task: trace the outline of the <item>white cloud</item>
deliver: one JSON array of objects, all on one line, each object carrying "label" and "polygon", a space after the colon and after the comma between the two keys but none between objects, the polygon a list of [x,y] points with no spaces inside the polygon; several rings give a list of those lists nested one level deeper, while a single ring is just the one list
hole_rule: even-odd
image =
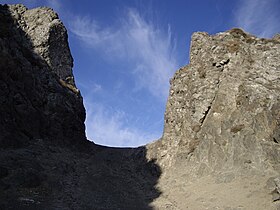
[{"label": "white cloud", "polygon": [[134,90],[138,90],[146,87],[153,95],[165,100],[168,94],[169,84],[169,80],[178,67],[175,52],[175,41],[172,40],[170,27],[167,27],[165,31],[158,28],[152,23],[145,20],[137,11],[130,9],[125,16],[118,21],[113,26],[105,28],[100,27],[101,24],[87,17],[76,17],[70,24],[70,31],[73,33],[89,47],[96,49],[99,53],[104,53],[108,59],[119,62],[119,61],[123,61],[127,62],[129,66],[128,69],[135,79],[135,86]]},{"label": "white cloud", "polygon": [[148,133],[133,127],[132,126],[128,127],[125,126],[127,119],[127,117],[125,113],[121,111],[109,110],[99,104],[92,104],[85,100],[85,106],[87,110],[87,114],[86,127],[87,138],[95,142],[95,143],[109,146],[130,147],[134,147],[142,145],[157,139],[160,137],[160,134],[152,133]]},{"label": "white cloud", "polygon": [[83,41],[91,47],[99,47],[99,44],[103,44],[112,37],[115,36],[109,29],[100,29],[99,25],[93,20],[88,16],[84,16],[84,17],[77,16],[70,24],[70,30],[76,35]]},{"label": "white cloud", "polygon": [[[155,26],[158,24],[146,21],[137,11],[130,9],[124,16],[108,27],[101,27],[103,23],[100,23],[88,16],[75,16],[73,20],[69,22],[69,30],[81,40],[85,47],[89,47],[99,53],[110,62],[122,63],[122,66],[127,66],[126,73],[130,75],[135,88],[126,86],[127,83],[131,84],[131,81],[118,80],[113,91],[118,92],[120,88],[124,88],[130,91],[148,90],[154,97],[161,99],[162,103],[165,103],[168,94],[169,84],[169,80],[178,67],[176,59],[176,49],[175,42],[171,34],[171,29],[168,25],[165,30]],[[149,131],[139,128],[139,123],[137,118],[115,108],[109,108],[100,103],[91,103],[93,90],[100,91],[97,85],[94,89],[88,87],[86,92],[91,93],[84,97],[84,102],[87,112],[86,129],[87,137],[97,143],[110,146],[136,146],[143,145],[161,137],[161,130],[151,130]]]},{"label": "white cloud", "polygon": [[102,86],[98,84],[94,83],[92,88],[92,92],[96,93],[94,92],[100,92],[102,90]]},{"label": "white cloud", "polygon": [[280,25],[280,13],[279,11],[280,7],[279,0],[243,0],[239,2],[239,6],[235,14],[235,21],[237,26],[242,28],[246,31],[262,37],[268,37],[268,38],[272,37],[275,33],[279,33]]}]

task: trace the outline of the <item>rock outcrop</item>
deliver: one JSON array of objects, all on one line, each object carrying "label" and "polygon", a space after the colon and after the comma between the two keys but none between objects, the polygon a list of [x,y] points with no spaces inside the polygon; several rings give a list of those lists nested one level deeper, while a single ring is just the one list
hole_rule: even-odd
[{"label": "rock outcrop", "polygon": [[84,123],[85,113],[80,92],[75,85],[72,69],[73,63],[67,40],[67,32],[54,10],[45,7],[29,10],[22,5],[0,5],[0,192],[0,209],[190,209],[194,210],[209,209],[231,210],[236,209],[280,209],[280,42],[280,36],[276,35],[273,39],[261,39],[246,33],[239,29],[234,29],[211,36],[206,33],[199,32],[193,34],[190,55],[190,64],[178,70],[171,81],[171,87],[165,115],[164,133],[160,140],[140,148],[109,148],[96,145],[86,140]]},{"label": "rock outcrop", "polygon": [[86,140],[84,123],[85,117],[85,111],[80,93],[75,84],[72,72],[73,61],[68,45],[66,29],[58,18],[58,16],[52,9],[43,7],[29,10],[22,5],[0,5],[0,146],[0,209],[48,209],[150,209],[150,202],[161,194],[155,186],[161,173],[160,169],[153,160],[146,160],[146,147],[132,149],[110,148],[99,146]]},{"label": "rock outcrop", "polygon": [[195,163],[198,175],[208,174],[216,171],[236,169],[253,169],[262,172],[268,170],[280,171],[280,132],[280,93],[280,87],[279,83],[280,75],[280,41],[276,39],[260,39],[246,33],[239,29],[233,29],[226,32],[211,36],[206,33],[195,33],[192,38],[190,64],[178,70],[171,82],[171,88],[166,111],[164,133],[158,149],[159,156],[162,161],[162,166],[166,168],[176,165],[180,159]]},{"label": "rock outcrop", "polygon": [[[231,181],[238,177],[268,177],[279,176],[280,170],[280,66],[280,40],[276,36],[272,39],[261,39],[246,33],[239,29],[234,29],[211,36],[202,32],[193,33],[190,54],[190,64],[178,70],[171,81],[171,87],[165,115],[164,133],[162,139],[148,146],[150,157],[156,157],[163,170],[162,183],[164,191],[168,192],[166,185],[170,180],[176,180],[180,183],[193,181],[206,176],[213,176],[216,182]],[[171,184],[167,187],[173,190],[175,186]]]},{"label": "rock outcrop", "polygon": [[85,139],[85,125],[84,127],[85,113],[81,96],[75,85],[72,72],[73,60],[68,46],[67,33],[65,28],[54,11],[48,8],[43,8],[28,10],[22,5],[0,6],[0,70],[0,88],[1,104],[0,111],[1,115],[0,122],[0,141],[1,147],[19,147],[31,141],[35,141],[39,139],[47,140],[63,144],[81,144]]}]

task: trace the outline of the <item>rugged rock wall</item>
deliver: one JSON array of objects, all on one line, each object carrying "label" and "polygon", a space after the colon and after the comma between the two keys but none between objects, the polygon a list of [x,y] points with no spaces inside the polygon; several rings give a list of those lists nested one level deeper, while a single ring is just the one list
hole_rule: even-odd
[{"label": "rugged rock wall", "polygon": [[[147,146],[149,158],[156,158],[163,171],[159,184],[163,194],[154,204],[164,209],[167,205],[172,209],[186,209],[186,205],[192,209],[227,209],[227,204],[232,204],[231,209],[274,209],[272,202],[269,197],[270,193],[277,192],[277,177],[280,173],[280,40],[278,34],[272,39],[261,39],[246,33],[239,29],[234,29],[212,36],[203,32],[193,33],[190,54],[190,64],[178,70],[171,81],[171,87],[165,115],[165,123],[163,136],[160,140]],[[235,197],[236,202],[223,196],[230,194]],[[273,179],[270,192],[266,187]],[[206,181],[206,177],[213,177],[214,181],[210,178]],[[251,183],[250,188],[246,183]],[[225,186],[219,183],[227,183]],[[237,203],[242,204],[238,208]],[[249,192],[259,192],[254,194]],[[278,192],[276,197],[280,197]],[[205,196],[201,196],[204,192]]]},{"label": "rugged rock wall", "polygon": [[157,164],[146,159],[146,148],[111,148],[99,146],[86,140],[84,123],[85,113],[81,96],[75,85],[72,73],[73,60],[69,50],[66,30],[52,9],[46,8],[40,8],[29,10],[22,5],[0,5],[0,209],[40,209],[151,209],[150,202],[161,194],[155,186],[160,175],[161,171]]},{"label": "rugged rock wall", "polygon": [[49,140],[63,144],[78,143],[85,139],[85,130],[84,128],[85,112],[80,94],[74,83],[72,71],[73,60],[70,53],[67,40],[67,33],[65,28],[54,11],[48,8],[40,8],[29,10],[22,5],[0,5],[0,95],[1,102],[0,111],[1,115],[0,122],[0,143],[1,147],[21,146],[26,143],[40,139]]},{"label": "rugged rock wall", "polygon": [[[280,207],[280,127],[280,36],[270,39],[261,39],[248,34],[239,29],[235,29],[212,36],[201,32],[193,34],[190,58],[190,64],[177,71],[171,82],[170,94],[165,115],[165,127],[162,139],[144,147],[132,149],[109,148],[95,145],[86,141],[84,126],[85,112],[79,91],[75,86],[72,70],[73,60],[68,46],[66,30],[56,14],[50,8],[41,8],[29,10],[22,5],[0,6],[0,175],[0,209],[191,209],[195,210],[208,209],[275,209]],[[65,145],[82,145],[87,142],[87,150],[78,147],[65,147]]]},{"label": "rugged rock wall", "polygon": [[232,30],[212,36],[201,32],[195,33],[192,37],[190,56],[190,64],[178,70],[171,82],[171,87],[165,115],[165,124],[163,137],[160,141],[148,146],[152,150],[151,154],[157,153],[157,157],[162,167],[168,170],[172,168],[178,169],[178,173],[194,177],[206,175],[213,172],[228,171],[252,171],[261,173],[280,172],[280,82],[280,40],[276,35],[274,39],[261,39],[248,34],[239,29]]}]

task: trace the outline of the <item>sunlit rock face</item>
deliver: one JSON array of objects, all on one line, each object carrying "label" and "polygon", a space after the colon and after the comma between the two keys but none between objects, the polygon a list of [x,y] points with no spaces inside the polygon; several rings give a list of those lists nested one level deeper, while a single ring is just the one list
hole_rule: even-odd
[{"label": "sunlit rock face", "polygon": [[201,176],[215,171],[234,170],[256,171],[260,172],[273,171],[279,171],[280,155],[280,63],[280,41],[277,35],[272,39],[262,39],[246,33],[239,29],[234,29],[212,36],[203,32],[194,33],[192,37],[190,56],[190,64],[179,69],[171,80],[171,87],[165,115],[165,123],[163,136],[154,149],[163,168],[180,167],[181,172],[196,176]]},{"label": "sunlit rock face", "polygon": [[17,147],[36,140],[41,139],[48,140],[64,144],[80,144],[82,139],[85,140],[84,122],[85,118],[85,112],[82,101],[81,95],[75,85],[72,72],[73,60],[68,46],[67,33],[65,28],[59,19],[57,14],[51,8],[38,8],[29,10],[22,5],[14,5],[8,6],[2,5],[0,9],[1,26],[0,33],[0,85],[1,105],[0,110],[1,114],[0,125],[0,142],[2,147]]},{"label": "sunlit rock face", "polygon": [[[179,69],[171,80],[171,86],[165,114],[164,134],[160,140],[149,145],[149,157],[156,157],[159,164],[164,171],[159,185],[168,198],[176,203],[181,203],[174,195],[179,192],[183,195],[184,184],[205,177],[211,176],[217,182],[231,182],[241,177],[248,181],[254,176],[265,177],[264,181],[259,181],[263,186],[266,180],[279,176],[280,168],[280,45],[279,34],[271,39],[258,38],[239,29],[233,29],[225,32],[212,35],[203,32],[193,33],[190,54],[190,63],[186,66]],[[162,198],[157,201],[157,205],[168,202]]]}]

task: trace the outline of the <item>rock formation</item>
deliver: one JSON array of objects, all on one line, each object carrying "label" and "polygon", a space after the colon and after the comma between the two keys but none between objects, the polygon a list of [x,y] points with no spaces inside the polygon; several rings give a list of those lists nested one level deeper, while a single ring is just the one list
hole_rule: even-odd
[{"label": "rock formation", "polygon": [[211,36],[206,33],[199,32],[193,34],[190,55],[190,64],[178,70],[171,81],[171,87],[166,109],[164,132],[161,139],[144,147],[136,148],[109,148],[96,145],[86,140],[84,127],[85,113],[80,92],[75,85],[72,71],[73,61],[67,41],[67,31],[54,11],[46,7],[29,10],[22,5],[0,5],[0,175],[0,209],[193,209],[221,209],[225,210],[242,209],[280,209],[280,84],[280,36],[276,35],[273,39],[261,39],[246,33],[239,29],[234,29]]},{"label": "rock formation", "polygon": [[[150,156],[156,158],[163,171],[162,182],[163,190],[170,194],[169,190],[175,188],[172,184],[166,187],[167,183],[172,180],[177,180],[181,186],[184,182],[197,180],[201,177],[212,176],[216,182],[230,182],[236,178],[251,179],[255,176],[269,178],[279,176],[280,170],[280,79],[280,39],[276,36],[272,39],[261,39],[246,33],[239,29],[233,29],[226,32],[211,36],[206,33],[199,32],[193,34],[190,53],[190,64],[178,70],[171,81],[171,87],[165,115],[164,133],[162,139],[148,146]],[[258,184],[265,185],[266,179],[261,179],[262,183]],[[257,209],[252,207],[242,206],[246,209]],[[266,208],[258,206],[259,210]],[[272,208],[267,206],[266,210]],[[200,209],[206,207],[196,207]]]},{"label": "rock formation", "polygon": [[73,61],[68,45],[66,29],[58,18],[57,14],[51,9],[43,7],[29,10],[22,5],[0,5],[0,157],[0,209],[101,209],[151,209],[150,202],[161,194],[155,187],[161,172],[160,168],[151,160],[146,160],[146,148],[124,149],[102,147],[86,140],[84,123],[85,117],[85,111],[80,93],[75,84],[72,72]]},{"label": "rock formation", "polygon": [[0,65],[1,69],[0,74],[0,86],[1,104],[0,111],[1,115],[0,124],[0,141],[1,147],[16,147],[39,139],[50,140],[64,144],[80,144],[85,139],[85,129],[84,125],[85,115],[85,110],[82,102],[82,98],[74,83],[72,71],[73,62],[68,45],[67,38],[67,33],[65,28],[54,11],[48,8],[44,8],[29,10],[22,5],[16,5],[14,6],[1,6],[0,21],[1,21],[0,30]]}]

